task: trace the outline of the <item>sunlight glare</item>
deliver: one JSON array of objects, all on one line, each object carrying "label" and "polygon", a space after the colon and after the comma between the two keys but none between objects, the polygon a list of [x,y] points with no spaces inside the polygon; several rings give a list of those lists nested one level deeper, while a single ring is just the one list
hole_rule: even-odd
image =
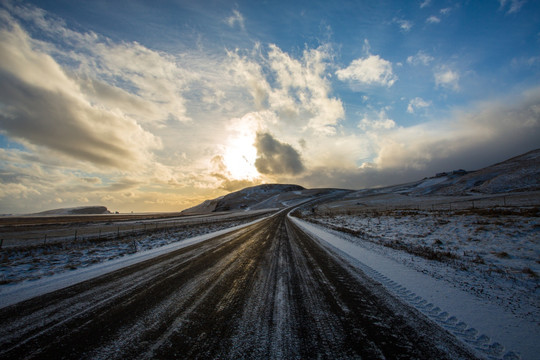
[{"label": "sunlight glare", "polygon": [[253,180],[261,176],[260,175],[255,166],[255,162],[257,157],[257,151],[254,145],[254,135],[244,132],[231,139],[228,144],[223,155],[223,161],[232,178],[236,180]]}]

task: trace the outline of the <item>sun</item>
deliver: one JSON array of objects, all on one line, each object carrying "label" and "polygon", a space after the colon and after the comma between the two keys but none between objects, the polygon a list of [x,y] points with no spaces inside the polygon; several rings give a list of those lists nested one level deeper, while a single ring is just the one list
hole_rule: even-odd
[{"label": "sun", "polygon": [[253,180],[260,177],[260,175],[256,168],[255,163],[257,156],[257,151],[254,145],[254,135],[244,132],[234,137],[230,138],[223,154],[223,161],[232,179],[239,180]]}]

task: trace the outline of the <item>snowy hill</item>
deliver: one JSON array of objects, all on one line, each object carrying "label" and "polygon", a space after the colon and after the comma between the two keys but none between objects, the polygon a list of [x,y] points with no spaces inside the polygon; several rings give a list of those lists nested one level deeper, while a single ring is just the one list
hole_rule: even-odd
[{"label": "snowy hill", "polygon": [[110,214],[110,211],[104,206],[85,206],[83,207],[63,208],[50,210],[33,214],[30,215],[42,216],[57,215],[91,215]]},{"label": "snowy hill", "polygon": [[414,182],[380,188],[375,188],[360,190],[349,197],[383,194],[398,194],[412,196],[437,195],[448,196],[461,196],[475,194],[499,194],[540,190],[540,148],[524,154],[476,171],[453,170],[439,174],[435,176]]},{"label": "snowy hill", "polygon": [[540,148],[527,153],[477,171],[472,172],[460,177],[448,180],[439,184],[432,193],[443,195],[463,195],[469,193],[494,194],[514,192],[533,191],[540,190]]}]

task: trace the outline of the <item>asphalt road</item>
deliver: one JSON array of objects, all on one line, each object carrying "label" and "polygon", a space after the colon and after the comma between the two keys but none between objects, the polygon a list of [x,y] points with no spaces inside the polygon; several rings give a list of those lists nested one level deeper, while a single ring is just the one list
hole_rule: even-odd
[{"label": "asphalt road", "polygon": [[475,357],[460,342],[415,310],[403,304],[387,292],[382,286],[322,247],[287,220],[284,212],[256,224],[62,290],[29,300],[0,310],[0,359],[197,359],[268,359],[339,359],[352,358],[375,359],[466,359]]}]

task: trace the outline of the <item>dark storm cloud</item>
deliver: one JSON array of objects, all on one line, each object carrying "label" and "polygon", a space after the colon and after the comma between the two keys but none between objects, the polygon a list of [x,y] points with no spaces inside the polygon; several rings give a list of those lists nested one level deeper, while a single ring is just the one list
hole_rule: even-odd
[{"label": "dark storm cloud", "polygon": [[255,146],[257,150],[257,158],[255,164],[256,168],[261,174],[272,175],[297,175],[304,171],[304,167],[299,153],[289,144],[279,142],[270,133],[258,133],[256,137]]}]

